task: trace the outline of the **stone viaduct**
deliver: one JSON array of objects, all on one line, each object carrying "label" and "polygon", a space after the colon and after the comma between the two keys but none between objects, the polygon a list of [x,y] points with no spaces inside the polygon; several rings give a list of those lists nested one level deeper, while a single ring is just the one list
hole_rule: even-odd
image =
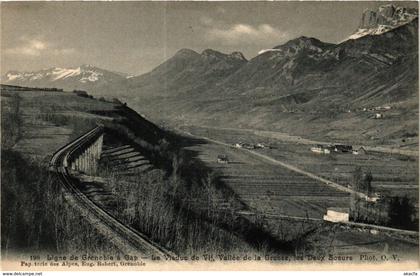
[{"label": "stone viaduct", "polygon": [[82,147],[77,147],[79,148],[74,149],[68,158],[68,162],[67,167],[73,170],[81,172],[88,174],[96,174],[98,167],[98,162],[101,156],[103,144],[103,131],[98,131],[91,136],[88,140],[84,142]]}]

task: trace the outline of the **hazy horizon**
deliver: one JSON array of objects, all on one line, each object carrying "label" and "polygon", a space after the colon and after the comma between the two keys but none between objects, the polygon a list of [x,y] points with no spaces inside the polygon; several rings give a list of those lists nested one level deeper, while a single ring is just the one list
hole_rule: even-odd
[{"label": "hazy horizon", "polygon": [[90,64],[105,69],[135,75],[146,73],[166,60],[183,47],[199,52],[209,48],[226,53],[241,51],[248,60],[255,57],[260,50],[270,48],[300,36],[314,37],[326,42],[338,43],[355,31],[365,9],[374,9],[381,5],[392,3],[407,7],[418,7],[418,2],[363,2],[157,2],[1,2],[1,66],[2,74],[10,70],[25,71],[34,71],[54,67],[76,67],[82,64]]}]

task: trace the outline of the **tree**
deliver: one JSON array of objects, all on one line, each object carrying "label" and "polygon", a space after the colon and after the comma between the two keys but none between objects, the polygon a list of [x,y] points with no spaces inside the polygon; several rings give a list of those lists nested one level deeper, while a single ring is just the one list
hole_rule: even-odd
[{"label": "tree", "polygon": [[373,177],[370,171],[365,172],[364,174],[363,171],[361,167],[356,167],[356,168],[352,175],[352,182],[351,184],[353,189],[359,192],[366,193],[364,194],[370,195],[372,192],[372,188],[371,183],[373,179]]},{"label": "tree", "polygon": [[363,179],[363,173],[361,167],[357,166],[355,170],[352,175],[352,180],[351,184],[353,189],[357,191],[360,191],[363,184],[362,185]]},{"label": "tree", "polygon": [[415,229],[416,227],[413,219],[416,211],[414,206],[408,197],[404,196],[405,197],[393,197],[390,199],[388,207],[389,225],[395,227],[407,229]]},{"label": "tree", "polygon": [[[372,194],[372,188],[371,184],[373,177],[370,171],[363,173],[362,168],[358,166],[353,173],[352,176],[351,186],[353,190],[363,193],[369,196]],[[350,206],[351,216],[353,220],[368,220],[368,216],[369,212],[372,207],[370,204],[355,194],[350,194]]]},{"label": "tree", "polygon": [[362,190],[369,196],[370,196],[372,192],[372,188],[371,183],[373,179],[373,177],[370,171],[368,171],[368,172],[364,174],[363,181],[363,185]]}]

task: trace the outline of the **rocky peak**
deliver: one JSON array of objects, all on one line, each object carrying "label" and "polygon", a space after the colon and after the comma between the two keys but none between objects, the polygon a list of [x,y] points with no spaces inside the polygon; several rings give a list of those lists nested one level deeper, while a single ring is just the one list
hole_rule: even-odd
[{"label": "rocky peak", "polygon": [[177,53],[173,56],[179,57],[183,57],[186,58],[184,57],[198,56],[199,54],[193,50],[185,48],[183,48],[176,52]]},{"label": "rocky peak", "polygon": [[222,58],[226,57],[226,54],[224,54],[215,50],[211,49],[207,49],[205,50],[200,54],[205,57],[216,58]]},{"label": "rocky peak", "polygon": [[83,64],[79,67],[83,70],[84,69],[88,70],[92,70],[97,68],[96,67],[90,64]]},{"label": "rocky peak", "polygon": [[369,10],[365,10],[363,14],[359,26],[359,28],[370,28],[376,26],[377,22],[377,13],[373,11]]},{"label": "rocky peak", "polygon": [[225,54],[215,50],[211,49],[207,49],[203,51],[201,55],[206,58],[216,59],[221,60],[235,60],[235,62],[238,61],[247,61],[243,54],[240,52],[233,52],[230,54]]},{"label": "rocky peak", "polygon": [[362,16],[359,26],[360,29],[365,29],[377,27],[381,25],[399,26],[399,25],[407,23],[412,20],[418,16],[418,11],[415,9],[411,9],[397,6],[390,4],[387,5],[381,6],[376,10],[365,10]]},{"label": "rocky peak", "polygon": [[390,4],[389,5],[385,5],[378,8],[378,13],[382,16],[386,18],[393,17],[394,14],[396,10],[396,7],[394,5]]},{"label": "rocky peak", "polygon": [[288,53],[291,54],[297,53],[304,49],[313,51],[317,52],[321,52],[333,44],[325,43],[315,38],[308,37],[304,36],[302,36],[295,39],[289,41],[282,45],[274,47],[274,49],[277,49]]},{"label": "rocky peak", "polygon": [[230,55],[229,53],[229,57],[240,60],[247,61],[247,60],[241,52],[237,52],[238,51],[234,52],[233,51]]},{"label": "rocky peak", "polygon": [[357,39],[364,36],[369,35],[379,35],[406,24],[409,23],[418,17],[418,10],[414,8],[409,8],[398,6],[392,4],[389,4],[381,6],[376,10],[365,10],[360,21],[358,30],[348,38],[351,39]]}]

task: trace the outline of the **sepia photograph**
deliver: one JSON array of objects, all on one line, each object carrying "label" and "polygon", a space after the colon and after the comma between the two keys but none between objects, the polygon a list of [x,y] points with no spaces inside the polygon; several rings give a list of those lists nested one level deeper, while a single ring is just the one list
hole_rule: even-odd
[{"label": "sepia photograph", "polygon": [[0,1],[1,165],[1,270],[16,276],[23,272],[43,273],[66,271],[305,271],[334,270],[407,271],[403,275],[416,276],[419,268],[419,70],[418,1]]}]

